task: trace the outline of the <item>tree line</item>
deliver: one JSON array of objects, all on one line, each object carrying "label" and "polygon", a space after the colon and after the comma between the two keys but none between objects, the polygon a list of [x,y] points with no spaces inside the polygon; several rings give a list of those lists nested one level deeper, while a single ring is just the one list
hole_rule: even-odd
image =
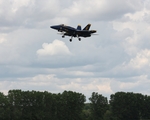
[{"label": "tree line", "polygon": [[4,94],[0,92],[0,120],[150,120],[150,96],[139,94],[141,93],[125,92],[119,92],[110,95],[110,100],[108,101],[107,97],[106,97],[94,91],[89,99],[89,103],[84,103],[86,102],[86,98],[84,94],[71,91],[65,91],[61,93],[56,94],[45,91],[44,92],[34,91],[11,90],[10,90],[8,93],[8,95],[4,95]]}]

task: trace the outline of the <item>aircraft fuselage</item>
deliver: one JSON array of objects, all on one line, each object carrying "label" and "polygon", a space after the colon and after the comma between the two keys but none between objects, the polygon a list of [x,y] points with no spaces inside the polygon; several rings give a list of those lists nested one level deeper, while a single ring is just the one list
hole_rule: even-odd
[{"label": "aircraft fuselage", "polygon": [[72,37],[77,37],[79,38],[80,41],[82,39],[78,37],[90,37],[93,33],[96,33],[96,30],[89,30],[91,24],[89,24],[82,30],[81,31],[81,26],[77,26],[77,29],[73,27],[64,25],[65,24],[60,24],[62,25],[58,25],[50,26],[51,28],[60,31],[58,32],[63,32],[63,36],[61,37],[67,36],[71,36],[70,42],[71,40],[72,42]]}]

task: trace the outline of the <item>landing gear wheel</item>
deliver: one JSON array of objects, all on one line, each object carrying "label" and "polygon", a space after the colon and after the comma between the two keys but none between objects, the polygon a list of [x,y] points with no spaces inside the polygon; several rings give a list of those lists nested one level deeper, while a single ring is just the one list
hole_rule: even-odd
[{"label": "landing gear wheel", "polygon": [[64,36],[63,34],[62,38],[66,37]]},{"label": "landing gear wheel", "polygon": [[79,41],[81,41],[81,38],[79,38]]},{"label": "landing gear wheel", "polygon": [[70,42],[72,42],[72,39],[70,39]]}]

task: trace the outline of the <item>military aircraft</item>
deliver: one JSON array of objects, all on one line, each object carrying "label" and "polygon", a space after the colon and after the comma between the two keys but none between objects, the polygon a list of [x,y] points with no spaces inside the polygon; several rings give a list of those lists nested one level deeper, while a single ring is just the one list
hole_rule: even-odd
[{"label": "military aircraft", "polygon": [[92,24],[89,24],[82,30],[80,25],[76,26],[78,27],[76,28],[62,24],[58,25],[50,26],[52,29],[59,30],[57,31],[62,33],[62,38],[64,38],[66,36],[71,36],[70,42],[71,42],[73,37],[77,37],[79,40],[80,42],[81,40],[80,36],[81,37],[89,37],[94,33],[96,33],[96,30],[89,30],[91,25]]}]

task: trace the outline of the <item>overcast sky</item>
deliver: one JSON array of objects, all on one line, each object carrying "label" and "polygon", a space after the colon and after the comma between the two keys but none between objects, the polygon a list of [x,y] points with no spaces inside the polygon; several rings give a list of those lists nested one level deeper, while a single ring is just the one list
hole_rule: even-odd
[{"label": "overcast sky", "polygon": [[[82,93],[87,96],[87,100],[90,97],[92,92],[97,92],[107,97],[116,92],[120,91],[140,93],[150,95],[150,0],[0,0],[0,92],[7,94],[8,91],[13,89],[47,91],[54,93],[63,92],[65,89]],[[73,38],[73,42],[69,42],[70,37],[61,38],[61,35],[57,34],[58,32],[50,28],[51,25],[64,24],[76,27],[79,23],[84,28],[89,23],[91,23],[91,29],[96,30],[98,35],[94,35],[88,38],[83,38],[79,42],[77,38]]]}]

